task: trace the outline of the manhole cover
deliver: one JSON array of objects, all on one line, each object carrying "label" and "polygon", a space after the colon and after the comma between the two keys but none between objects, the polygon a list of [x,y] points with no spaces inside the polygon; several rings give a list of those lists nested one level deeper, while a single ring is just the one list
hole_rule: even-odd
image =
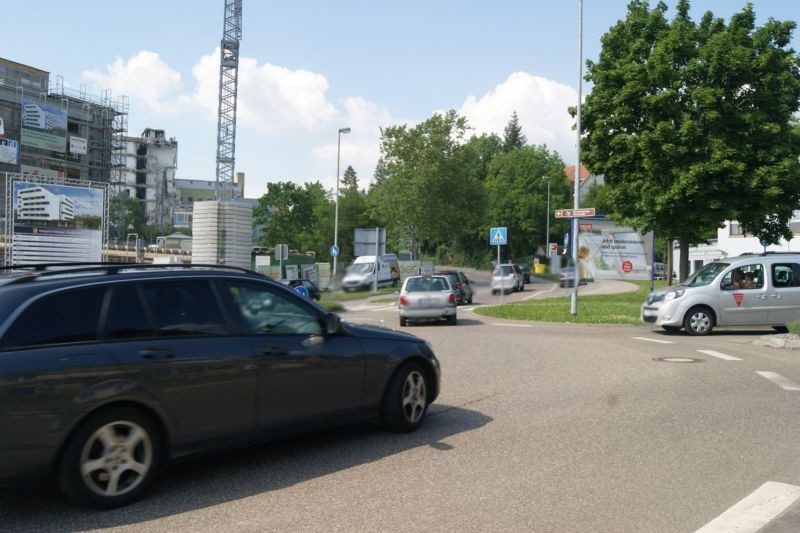
[{"label": "manhole cover", "polygon": [[696,358],[676,357],[661,357],[659,358],[654,358],[653,360],[658,362],[679,363],[698,363],[704,360]]}]

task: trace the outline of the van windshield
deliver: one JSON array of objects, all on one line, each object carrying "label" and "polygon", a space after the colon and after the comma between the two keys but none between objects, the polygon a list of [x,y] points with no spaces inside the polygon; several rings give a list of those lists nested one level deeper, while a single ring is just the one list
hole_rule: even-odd
[{"label": "van windshield", "polygon": [[681,285],[691,287],[708,285],[717,277],[719,273],[726,269],[729,265],[729,263],[717,262],[712,262],[704,266],[688,277]]},{"label": "van windshield", "polygon": [[374,265],[373,263],[359,263],[351,265],[348,269],[349,273],[360,274],[370,273],[373,271]]}]

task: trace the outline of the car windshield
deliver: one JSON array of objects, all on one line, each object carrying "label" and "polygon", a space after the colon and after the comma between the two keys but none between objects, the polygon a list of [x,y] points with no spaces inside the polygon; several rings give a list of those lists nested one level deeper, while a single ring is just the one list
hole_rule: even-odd
[{"label": "car windshield", "polygon": [[512,275],[513,271],[511,265],[502,265],[495,271],[495,275],[500,276],[507,276]]},{"label": "car windshield", "polygon": [[729,263],[713,262],[704,266],[688,277],[681,285],[691,287],[709,285],[718,275],[721,272],[729,266]]},{"label": "car windshield", "polygon": [[431,292],[448,290],[449,286],[446,278],[442,277],[425,278],[419,277],[421,278],[410,278],[407,283],[405,290],[407,292]]},{"label": "car windshield", "polygon": [[370,273],[373,271],[374,265],[373,263],[359,263],[349,266],[349,273],[360,274]]}]

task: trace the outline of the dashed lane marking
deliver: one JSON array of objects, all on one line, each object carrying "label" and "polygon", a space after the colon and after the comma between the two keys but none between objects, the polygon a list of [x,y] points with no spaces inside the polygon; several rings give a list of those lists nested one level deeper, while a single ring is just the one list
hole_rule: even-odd
[{"label": "dashed lane marking", "polygon": [[789,391],[800,391],[800,385],[799,385],[787,378],[777,373],[769,371],[756,371],[756,373],[769,380],[777,385],[783,389]]},{"label": "dashed lane marking", "polygon": [[725,533],[734,531],[738,533],[757,532],[795,502],[800,496],[800,487],[792,485],[770,481],[765,483],[755,491],[731,507],[716,518],[695,532],[698,533]]},{"label": "dashed lane marking", "polygon": [[531,328],[534,326],[530,325],[521,324],[501,323],[492,323],[492,325],[497,326],[517,327],[526,328]]},{"label": "dashed lane marking", "polygon": [[643,337],[632,337],[632,339],[640,340],[650,342],[664,344],[675,344],[675,342],[673,341],[668,341]]},{"label": "dashed lane marking", "polygon": [[697,350],[698,352],[714,357],[724,360],[731,361],[741,361],[741,359],[736,357],[725,354],[711,350]]}]

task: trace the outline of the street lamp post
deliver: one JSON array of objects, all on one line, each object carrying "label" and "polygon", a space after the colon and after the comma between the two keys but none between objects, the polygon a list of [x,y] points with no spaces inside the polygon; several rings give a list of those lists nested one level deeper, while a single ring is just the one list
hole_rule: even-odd
[{"label": "street lamp post", "polygon": [[547,192],[546,223],[546,256],[549,262],[550,255],[549,238],[549,224],[550,202],[550,180],[549,176],[544,176],[541,178],[547,182]]},{"label": "street lamp post", "polygon": [[[338,129],[337,156],[337,167],[335,193],[335,217],[334,240],[334,246],[338,249],[338,226],[339,194],[339,182],[340,160],[340,155],[341,135],[344,134],[350,133],[351,129],[348,127]],[[337,272],[337,254],[333,258],[333,275],[335,276]]]}]

